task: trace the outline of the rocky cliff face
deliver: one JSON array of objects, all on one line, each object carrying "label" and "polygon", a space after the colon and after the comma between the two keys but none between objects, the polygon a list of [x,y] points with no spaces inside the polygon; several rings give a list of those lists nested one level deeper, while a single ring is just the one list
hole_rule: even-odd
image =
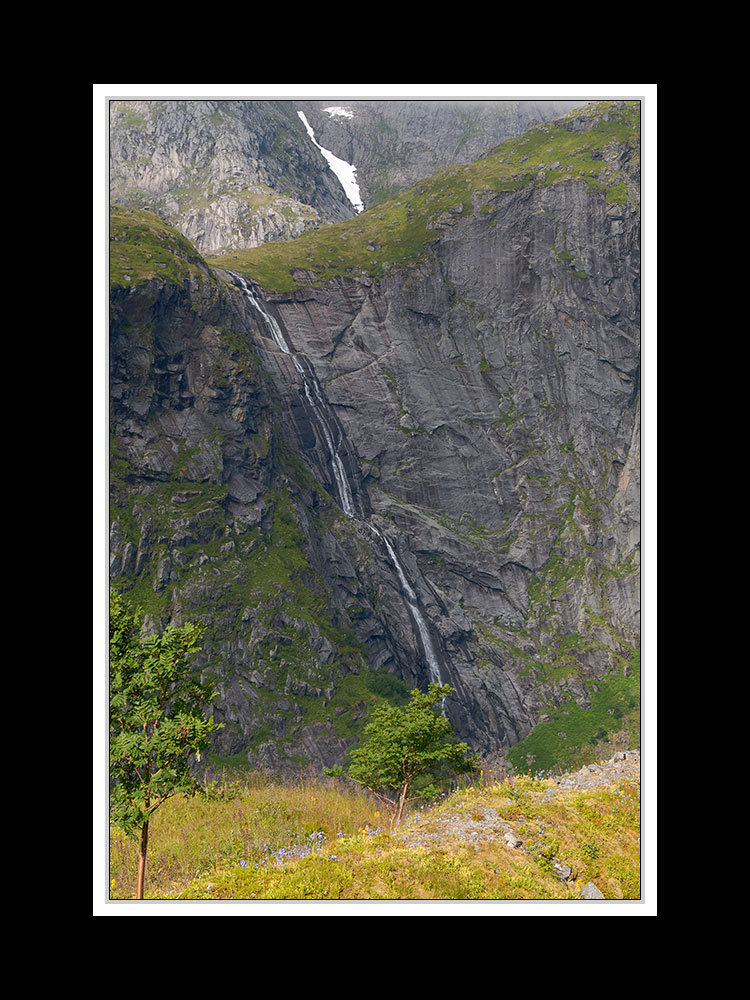
[{"label": "rocky cliff face", "polygon": [[110,198],[115,204],[150,210],[177,228],[204,254],[226,249],[252,247],[270,240],[292,238],[324,222],[335,222],[355,214],[340,185],[316,147],[312,145],[290,102],[258,101],[139,101],[111,101],[110,112]]},{"label": "rocky cliff face", "polygon": [[[113,255],[119,262],[112,288],[112,577],[159,622],[201,618],[209,624],[201,667],[218,681],[217,716],[226,723],[214,749],[276,770],[341,761],[373,701],[440,678],[457,689],[445,707],[460,736],[487,756],[517,743],[555,706],[573,702],[584,707],[603,678],[633,667],[639,644],[639,254],[638,165],[633,143],[612,140],[590,160],[617,186],[568,176],[556,160],[521,184],[478,187],[470,203],[431,218],[429,253],[375,275],[359,269],[320,282],[318,271],[295,268],[293,288],[272,292],[253,281],[249,268],[210,267],[143,212],[115,213]],[[570,118],[558,142],[596,127],[599,117]]]}]

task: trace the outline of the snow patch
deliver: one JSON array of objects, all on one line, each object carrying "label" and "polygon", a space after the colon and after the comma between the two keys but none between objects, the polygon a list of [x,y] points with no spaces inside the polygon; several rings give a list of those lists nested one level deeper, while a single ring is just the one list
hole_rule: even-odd
[{"label": "snow patch", "polygon": [[328,113],[330,117],[338,116],[348,118],[353,118],[354,116],[353,112],[348,108],[340,106],[332,106],[324,109],[324,111]]},{"label": "snow patch", "polygon": [[364,206],[360,196],[359,186],[356,181],[356,167],[337,157],[328,150],[324,149],[316,140],[312,129],[304,113],[298,110],[298,115],[305,127],[311,140],[321,152],[328,162],[330,167],[339,179],[347,197],[358,213],[364,211]]}]

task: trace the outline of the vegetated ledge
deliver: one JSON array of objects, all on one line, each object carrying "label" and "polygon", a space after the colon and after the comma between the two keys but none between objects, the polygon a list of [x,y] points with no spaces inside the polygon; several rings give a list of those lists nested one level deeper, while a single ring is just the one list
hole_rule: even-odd
[{"label": "vegetated ledge", "polygon": [[218,279],[190,241],[180,234],[175,228],[148,211],[111,205],[109,216],[109,270],[110,292],[120,288],[132,288],[157,278],[168,284],[182,286],[192,277],[217,283]]},{"label": "vegetated ledge", "polygon": [[633,181],[625,168],[638,164],[640,155],[640,105],[639,101],[596,103],[502,143],[486,156],[466,166],[448,168],[349,220],[324,226],[289,241],[277,241],[254,248],[206,258],[211,266],[236,271],[267,289],[288,294],[300,287],[296,271],[320,285],[339,277],[380,279],[392,268],[416,263],[429,255],[430,249],[439,239],[441,230],[463,218],[480,212],[488,200],[503,192],[512,192],[531,185],[550,186],[566,181],[584,182],[590,190],[601,192],[611,202],[624,202],[633,197]]}]

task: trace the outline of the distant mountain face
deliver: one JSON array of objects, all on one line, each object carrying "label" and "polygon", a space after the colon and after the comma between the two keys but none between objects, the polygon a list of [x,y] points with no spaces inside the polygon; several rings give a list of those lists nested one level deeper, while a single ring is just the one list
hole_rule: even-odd
[{"label": "distant mountain face", "polygon": [[[150,624],[201,619],[207,626],[200,668],[217,683],[216,715],[225,724],[213,748],[218,755],[282,772],[341,761],[379,698],[397,699],[438,676],[457,690],[445,708],[460,736],[484,755],[501,754],[566,706],[587,709],[609,678],[637,673],[640,630],[640,150],[637,105],[614,102],[533,129],[477,161],[424,179],[372,209],[293,239],[207,259],[178,231],[144,210],[115,207],[110,220],[111,581],[147,611]],[[554,739],[574,738],[558,723]]]},{"label": "distant mountain face", "polygon": [[295,108],[304,112],[322,146],[356,167],[360,191],[367,209],[445,168],[472,162],[506,139],[519,136],[535,124],[558,117],[583,103],[572,101],[447,101],[381,100],[319,101],[295,102]]},{"label": "distant mountain face", "polygon": [[269,240],[293,237],[319,224],[351,217],[354,212],[338,181],[311,140],[289,102],[201,101],[112,101],[110,107],[110,198],[113,203],[151,211],[173,225],[203,253],[255,246]]},{"label": "distant mountain face", "polygon": [[345,190],[326,152],[356,170],[356,180],[365,209],[442,168],[472,161],[503,140],[520,134],[536,121],[545,121],[568,110],[574,102],[501,101],[497,102],[365,101],[191,101],[113,100],[110,109],[110,198],[115,204],[150,210],[177,228],[204,254],[257,246],[268,241],[293,238],[319,225],[353,217],[359,208]]}]

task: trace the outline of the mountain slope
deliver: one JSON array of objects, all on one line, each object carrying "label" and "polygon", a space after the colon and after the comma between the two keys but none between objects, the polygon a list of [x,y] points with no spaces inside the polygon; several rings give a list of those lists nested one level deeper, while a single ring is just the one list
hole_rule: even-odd
[{"label": "mountain slope", "polygon": [[[641,897],[640,847],[641,821],[639,754],[630,750],[566,776],[506,779],[488,770],[472,785],[430,803],[412,804],[410,816],[390,833],[376,801],[333,781],[286,784],[213,783],[209,800],[171,800],[154,817],[155,842],[161,845],[146,886],[148,899],[262,900],[266,899],[343,900],[567,900],[575,907],[578,900],[637,900]],[[114,831],[110,856],[113,898],[130,899],[135,890],[136,846]]]},{"label": "mountain slope", "polygon": [[[330,165],[328,149],[354,167],[368,207],[389,194],[448,165],[469,162],[501,140],[521,133],[536,119],[545,120],[568,106],[565,102],[356,102],[331,118],[323,109],[326,102],[214,100],[194,101],[115,100],[110,103],[110,199],[119,206],[150,210],[177,228],[203,253],[249,248],[276,240],[293,238],[320,225],[349,218],[356,214],[351,197]],[[311,136],[299,112],[310,117],[315,127]]]},{"label": "mountain slope", "polygon": [[558,117],[582,103],[573,101],[493,100],[368,100],[342,101],[295,101],[295,107],[306,115],[320,144],[356,167],[358,184],[367,209],[447,167],[471,163],[501,142],[521,135],[535,125]]},{"label": "mountain slope", "polygon": [[[458,690],[447,710],[460,735],[486,756],[505,752],[540,726],[591,708],[612,721],[585,736],[608,735],[633,708],[639,648],[639,145],[637,104],[606,104],[540,127],[479,161],[441,173],[373,210],[289,242],[201,261],[147,213],[113,212],[112,293],[113,581],[146,606],[153,622],[200,617],[209,624],[202,666],[218,680],[217,713],[226,723],[215,750],[277,770],[341,761],[375,700],[426,684],[436,670]],[[160,266],[168,249],[182,271]],[[574,734],[555,730],[559,746]]]},{"label": "mountain slope", "polygon": [[267,240],[293,237],[319,224],[348,218],[355,214],[339,183],[318,150],[310,142],[302,124],[289,102],[279,101],[112,101],[110,105],[110,200],[124,207],[148,209],[173,225],[204,253],[226,248],[255,246]]}]

